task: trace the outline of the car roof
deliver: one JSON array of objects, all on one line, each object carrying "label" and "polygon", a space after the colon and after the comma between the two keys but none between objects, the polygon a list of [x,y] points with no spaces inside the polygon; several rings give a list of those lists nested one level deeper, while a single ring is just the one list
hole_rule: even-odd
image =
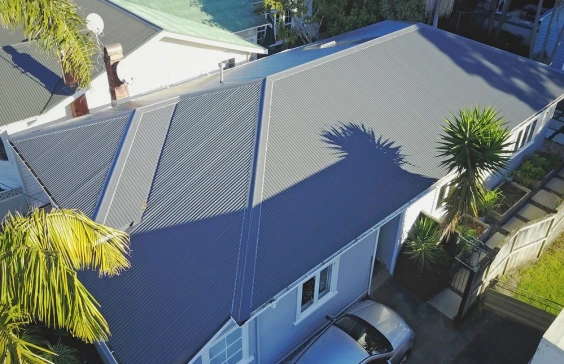
[{"label": "car roof", "polygon": [[369,356],[365,349],[360,345],[351,337],[343,331],[335,326],[331,325],[328,329],[319,336],[305,351],[297,361],[298,364],[319,363],[323,363],[327,364],[334,363],[360,363]]},{"label": "car roof", "polygon": [[371,325],[383,334],[390,342],[394,350],[398,347],[405,337],[406,334],[411,330],[402,317],[390,308],[382,304],[373,301],[367,300],[352,308],[348,313],[356,316],[362,319]]}]

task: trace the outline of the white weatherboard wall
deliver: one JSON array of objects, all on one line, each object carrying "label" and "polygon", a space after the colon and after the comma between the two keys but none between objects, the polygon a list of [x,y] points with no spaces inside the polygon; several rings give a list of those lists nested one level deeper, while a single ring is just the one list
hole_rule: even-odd
[{"label": "white weatherboard wall", "polygon": [[282,359],[310,337],[326,323],[325,315],[336,315],[362,296],[367,293],[372,262],[372,257],[377,231],[369,234],[340,256],[337,283],[337,294],[302,321],[295,325],[298,297],[298,288],[296,287],[279,299],[275,304],[261,312],[255,319],[257,327],[256,340],[259,343],[255,357],[258,363],[274,363]]},{"label": "white weatherboard wall", "polygon": [[[564,8],[560,7],[554,15],[553,21],[549,32],[548,26],[551,18],[552,10],[543,16],[539,28],[534,48],[534,53],[539,53],[544,50],[549,57],[551,55],[557,42],[559,34],[564,24]],[[561,46],[556,55],[553,66],[559,69],[562,69],[564,62],[564,46]],[[546,48],[542,49],[548,33],[548,36]]]},{"label": "white weatherboard wall", "polygon": [[559,364],[564,362],[564,309],[558,316],[545,333],[539,344],[535,354],[531,360],[531,364]]},{"label": "white weatherboard wall", "polygon": [[129,72],[134,75],[134,81],[128,88],[131,96],[143,94],[153,90],[194,78],[219,70],[218,63],[229,59],[234,58],[237,65],[248,62],[250,53],[198,44],[166,37],[159,40],[151,42],[141,49],[133,53],[122,61],[128,68]]}]

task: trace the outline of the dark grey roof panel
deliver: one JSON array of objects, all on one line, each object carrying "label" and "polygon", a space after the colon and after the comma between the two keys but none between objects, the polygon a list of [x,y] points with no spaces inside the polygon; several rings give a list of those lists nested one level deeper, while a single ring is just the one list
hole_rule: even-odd
[{"label": "dark grey roof panel", "polygon": [[118,277],[103,279],[87,274],[83,276],[83,281],[102,305],[102,311],[112,330],[111,346],[122,362],[142,364],[185,362],[193,356],[230,316],[244,219],[248,202],[259,106],[261,84],[257,83],[183,99],[177,105],[165,142],[142,221],[131,235],[132,253],[131,258],[132,268]]},{"label": "dark grey roof panel", "polygon": [[[539,64],[423,26],[416,26],[358,46],[334,57],[273,76],[268,139],[260,220],[259,240],[252,309],[258,307],[365,231],[412,199],[446,174],[439,166],[436,149],[443,120],[463,107],[495,105],[514,127],[537,113],[564,93],[564,75]],[[333,144],[327,142],[327,135],[337,142],[343,153],[337,154]]]},{"label": "dark grey roof panel", "polygon": [[[0,43],[3,47],[0,51],[0,84],[3,92],[0,98],[0,126],[37,116],[49,110],[75,91],[66,88],[62,79],[62,70],[57,59],[49,54],[41,51],[31,42],[10,45],[1,43],[12,41],[19,43],[22,36],[21,31],[11,35],[8,30],[0,29]],[[159,31],[143,22],[132,15],[102,0],[75,0],[79,8],[81,15],[85,16],[91,13],[98,13],[104,20],[104,33],[99,37],[102,44],[121,43],[126,56],[153,36]],[[95,54],[93,76],[97,76],[104,70],[103,61],[99,56]]]},{"label": "dark grey roof panel", "polygon": [[28,205],[31,207],[40,207],[51,203],[51,201],[47,194],[36,178],[19,156],[16,156],[16,159],[21,175],[24,191],[28,200]]},{"label": "dark grey roof panel", "polygon": [[64,124],[58,128],[51,129],[44,133],[32,134],[12,141],[19,152],[28,164],[40,178],[49,193],[60,207],[79,209],[91,217],[96,206],[119,147],[130,116],[128,113],[120,117],[103,120],[71,127]]},{"label": "dark grey roof panel", "polygon": [[147,201],[150,189],[173,112],[177,105],[173,104],[143,113],[135,131],[129,150],[123,152],[127,158],[121,172],[117,176],[119,180],[113,196],[104,196],[112,199],[107,217],[102,217],[101,221],[110,226],[123,229],[127,228],[131,223],[140,221]]}]

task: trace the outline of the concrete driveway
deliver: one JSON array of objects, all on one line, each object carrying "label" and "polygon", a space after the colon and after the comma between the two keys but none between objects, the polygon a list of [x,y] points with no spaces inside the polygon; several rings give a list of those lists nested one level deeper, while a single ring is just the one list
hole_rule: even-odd
[{"label": "concrete driveway", "polygon": [[374,300],[383,303],[398,312],[415,331],[415,343],[408,361],[409,364],[449,363],[464,364],[492,364],[496,363],[527,364],[534,354],[543,332],[528,327],[514,322],[491,312],[478,307],[465,321],[462,325],[456,325],[432,306],[418,299],[400,287],[390,278],[369,296]]}]

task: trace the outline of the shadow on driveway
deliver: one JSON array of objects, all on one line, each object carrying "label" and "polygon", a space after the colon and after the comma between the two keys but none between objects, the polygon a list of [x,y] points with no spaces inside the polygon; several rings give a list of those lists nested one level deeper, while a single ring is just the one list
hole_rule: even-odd
[{"label": "shadow on driveway", "polygon": [[485,364],[507,363],[516,364],[527,364],[534,354],[543,332],[530,328],[478,307],[465,321],[462,325],[457,325],[429,304],[421,301],[394,283],[393,279],[388,279],[380,288],[370,294],[371,299],[385,304],[400,314],[413,329],[415,333],[415,343],[408,361],[409,364],[447,363],[466,364],[476,363]]}]

